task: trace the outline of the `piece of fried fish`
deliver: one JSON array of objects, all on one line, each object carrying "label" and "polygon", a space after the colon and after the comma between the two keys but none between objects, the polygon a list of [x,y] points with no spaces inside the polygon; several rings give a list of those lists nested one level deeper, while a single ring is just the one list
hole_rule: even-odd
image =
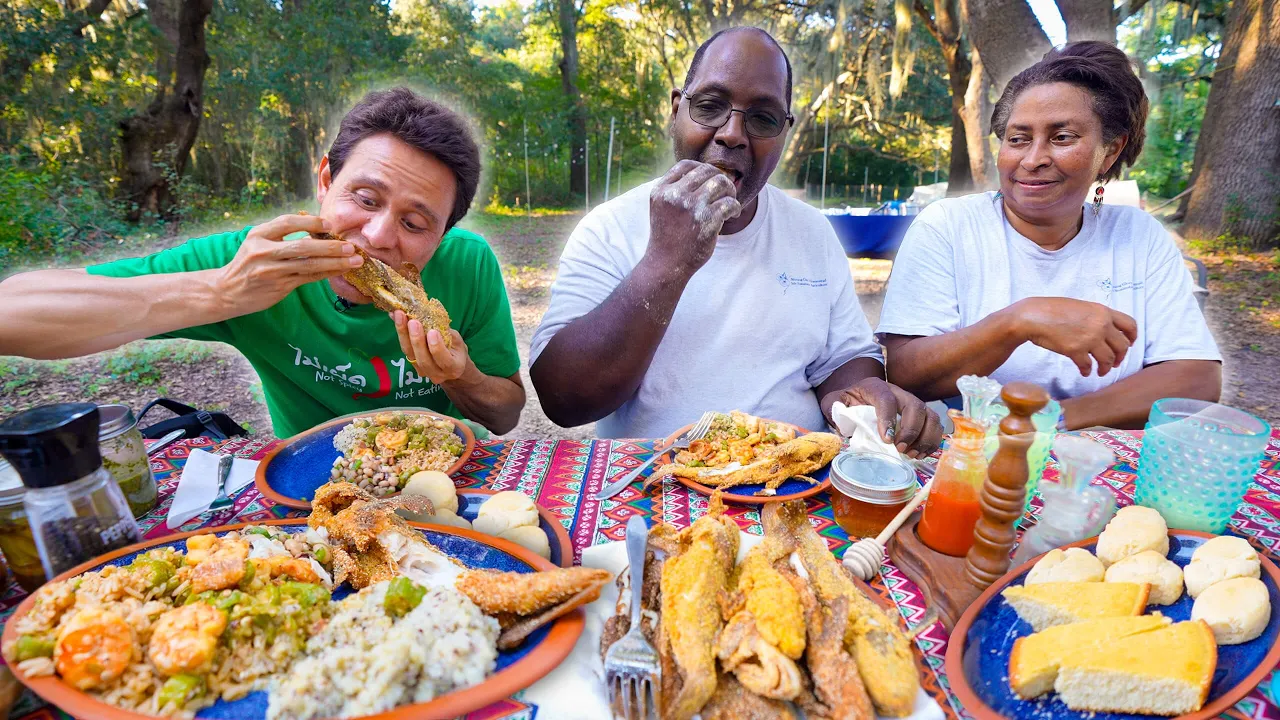
[{"label": "piece of fried fish", "polygon": [[[717,673],[714,644],[724,625],[718,598],[727,589],[738,550],[739,530],[735,522],[723,513],[723,506],[718,495],[713,495],[708,513],[677,535],[678,549],[663,563],[661,581],[661,614],[659,650],[664,659],[663,719],[668,720],[689,720],[700,711],[716,691]],[[674,672],[669,673],[665,668],[666,663],[673,665]],[[677,686],[668,691],[667,684]]]},{"label": "piece of fried fish", "polygon": [[844,645],[856,662],[857,669],[877,712],[887,717],[905,717],[912,713],[919,686],[919,679],[909,641],[896,622],[872,600],[862,593],[830,551],[825,541],[810,525],[804,501],[767,503],[761,513],[766,536],[792,537],[796,541],[799,560],[819,601],[829,609],[838,598],[845,598],[848,604],[848,622],[844,635]]},{"label": "piece of fried fish", "polygon": [[[405,313],[407,317],[420,320],[425,330],[434,329],[440,332],[446,347],[452,347],[450,332],[450,318],[445,308],[437,299],[428,297],[421,283],[421,270],[410,263],[403,263],[402,272],[396,271],[384,262],[372,257],[356,245],[355,252],[365,259],[362,265],[344,274],[344,279],[365,295],[369,297],[378,308],[387,312],[399,310]],[[312,235],[320,239],[339,239],[325,233]]]},{"label": "piece of fried fish", "polygon": [[308,526],[326,528],[334,556],[335,584],[346,580],[356,590],[402,575],[424,586],[456,588],[488,615],[497,618],[504,631],[497,642],[500,650],[516,646],[534,630],[581,606],[598,599],[601,588],[613,578],[607,570],[577,567],[527,573],[469,569],[434,546],[394,511],[402,507],[414,512],[431,512],[431,503],[423,497],[407,496],[378,499],[351,483],[333,482],[318,488]]}]

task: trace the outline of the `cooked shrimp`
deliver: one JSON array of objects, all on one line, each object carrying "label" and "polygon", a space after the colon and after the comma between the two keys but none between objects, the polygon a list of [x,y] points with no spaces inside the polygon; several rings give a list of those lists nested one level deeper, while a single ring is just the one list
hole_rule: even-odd
[{"label": "cooked shrimp", "polygon": [[186,540],[186,563],[190,565],[196,565],[208,558],[209,555],[217,542],[217,537],[211,534],[194,535]]},{"label": "cooked shrimp", "polygon": [[219,637],[227,625],[226,615],[211,605],[200,602],[175,608],[164,613],[156,622],[148,647],[149,657],[158,670],[165,676],[184,674],[200,674],[208,671],[213,661]]},{"label": "cooked shrimp", "polygon": [[246,564],[245,560],[229,557],[207,559],[192,570],[191,577],[191,590],[193,594],[211,590],[220,590],[234,587],[239,584],[246,574]]},{"label": "cooked shrimp", "polygon": [[376,424],[382,425],[386,425],[392,422],[395,418],[395,413],[379,413],[374,415],[373,419]]},{"label": "cooked shrimp", "polygon": [[97,608],[79,610],[60,630],[54,652],[54,661],[57,672],[67,683],[81,690],[103,686],[119,677],[131,662],[134,642],[133,631],[124,619],[115,613]]},{"label": "cooked shrimp", "polygon": [[317,584],[323,584],[321,578],[307,559],[279,556],[275,556],[259,560],[259,567],[264,567],[272,579],[284,575],[301,582]]},{"label": "cooked shrimp", "polygon": [[408,435],[406,430],[400,430],[384,429],[376,435],[375,442],[378,447],[387,450],[393,451],[401,449],[405,447],[408,441]]}]

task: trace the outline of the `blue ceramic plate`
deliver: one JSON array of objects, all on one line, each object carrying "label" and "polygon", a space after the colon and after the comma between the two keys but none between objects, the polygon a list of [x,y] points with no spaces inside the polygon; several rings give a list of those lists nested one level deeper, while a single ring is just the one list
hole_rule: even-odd
[{"label": "blue ceramic plate", "polygon": [[[397,720],[404,718],[454,718],[506,698],[550,672],[568,655],[581,633],[584,623],[581,611],[576,611],[550,625],[539,629],[513,650],[499,652],[495,671],[481,684],[447,694],[427,703],[405,706],[370,718]],[[429,541],[441,550],[471,568],[524,573],[554,569],[551,564],[526,550],[506,541],[461,529],[416,525]],[[28,678],[15,670],[17,678],[46,700],[77,717],[107,720],[139,719],[152,717],[110,706],[73,689],[55,677]],[[61,580],[110,565],[127,565],[139,554],[160,547],[185,548],[184,540],[192,535],[208,533],[220,534],[249,525],[271,525],[290,533],[305,532],[307,522],[301,518],[241,524],[168,536],[133,545],[72,569],[54,580]],[[196,714],[200,718],[234,718],[238,720],[257,720],[265,717],[268,697],[266,691],[256,691],[237,701],[220,701]],[[34,600],[33,594],[16,609],[5,629],[3,642],[7,644],[16,637],[14,620],[28,612]],[[352,593],[345,584],[334,591],[333,598],[339,599]]]},{"label": "blue ceramic plate", "polygon": [[[803,480],[793,478],[786,480],[776,488],[776,494],[767,496],[755,494],[765,489],[764,484],[751,484],[737,485],[722,493],[722,499],[726,502],[742,504],[759,504],[807,498],[822,492],[830,487],[830,463],[809,476],[818,482],[814,484]],[[688,478],[674,477],[677,482],[701,494],[710,495],[715,491],[714,487],[704,485]],[[670,445],[693,426],[690,424],[678,429],[664,440],[664,445]],[[673,451],[667,451],[655,461],[655,467],[673,461],[674,455]],[[808,433],[808,430],[792,425],[796,430],[797,436]]]},{"label": "blue ceramic plate", "polygon": [[[316,490],[329,481],[333,463],[341,455],[333,445],[333,440],[338,432],[355,418],[372,416],[375,412],[362,412],[339,417],[294,436],[276,446],[260,463],[255,474],[255,485],[261,494],[276,503],[298,509],[309,510]],[[460,470],[469,458],[475,446],[475,438],[470,429],[459,420],[421,409],[409,408],[380,408],[376,412],[400,412],[448,420],[454,424],[454,432],[464,443],[463,451],[456,463],[447,470],[447,474],[453,475]]]},{"label": "blue ceramic plate", "polygon": [[[1016,639],[1034,632],[999,594],[1006,586],[1023,584],[1038,556],[997,581],[966,611],[950,637],[945,669],[953,688],[967,711],[981,720],[996,718],[1051,720],[1139,720],[1150,716],[1109,713],[1076,712],[1068,708],[1054,693],[1029,701],[1019,699],[1008,686],[1009,657]],[[1280,571],[1261,553],[1262,579],[1269,592],[1273,615],[1260,638],[1236,646],[1218,645],[1218,662],[1208,696],[1203,710],[1181,717],[1186,719],[1215,717],[1232,706],[1266,677],[1280,659]],[[1181,567],[1187,566],[1195,549],[1214,535],[1190,531],[1171,530],[1169,559]],[[1175,604],[1167,606],[1148,605],[1147,612],[1158,611],[1176,622],[1189,620],[1193,601],[1185,592]],[[1097,543],[1095,538],[1065,547],[1082,547],[1093,552]]]}]

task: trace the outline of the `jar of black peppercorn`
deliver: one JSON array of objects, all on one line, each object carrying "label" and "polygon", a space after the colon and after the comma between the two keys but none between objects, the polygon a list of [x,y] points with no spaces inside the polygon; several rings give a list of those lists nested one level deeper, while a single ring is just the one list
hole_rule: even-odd
[{"label": "jar of black peppercorn", "polygon": [[99,415],[97,406],[87,403],[63,403],[36,407],[0,422],[0,451],[18,472],[27,488],[23,501],[28,521],[46,574],[51,578],[86,561],[136,542],[140,539],[139,529],[119,486],[103,466],[98,445]]}]

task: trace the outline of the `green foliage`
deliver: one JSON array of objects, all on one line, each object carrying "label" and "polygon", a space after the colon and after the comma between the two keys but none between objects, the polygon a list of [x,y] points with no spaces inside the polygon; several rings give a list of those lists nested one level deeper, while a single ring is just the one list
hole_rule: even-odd
[{"label": "green foliage", "polygon": [[195,364],[207,360],[211,353],[205,345],[186,341],[148,342],[130,344],[108,355],[103,366],[111,379],[123,381],[131,385],[148,386],[159,386],[164,378],[163,363]]}]

